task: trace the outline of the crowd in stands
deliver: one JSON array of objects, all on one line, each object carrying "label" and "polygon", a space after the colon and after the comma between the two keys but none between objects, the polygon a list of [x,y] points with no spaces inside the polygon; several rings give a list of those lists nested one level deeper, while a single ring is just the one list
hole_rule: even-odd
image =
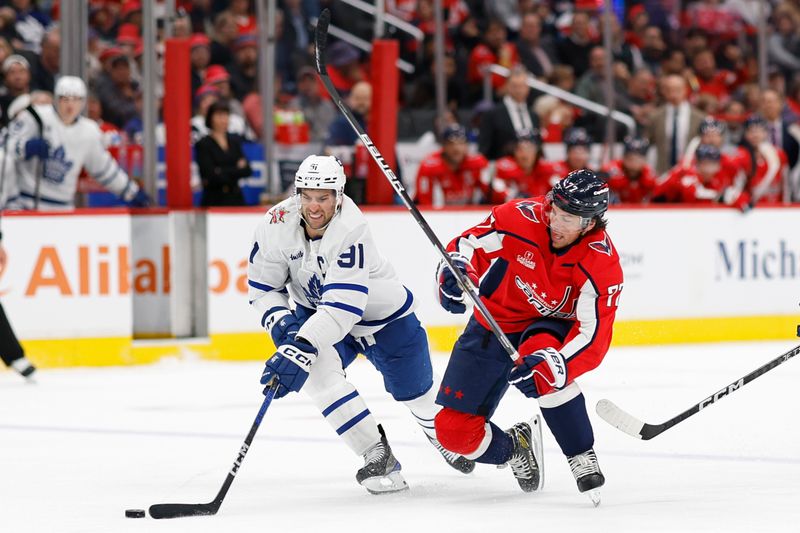
[{"label": "crowd in stands", "polygon": [[[611,19],[611,54],[604,47],[602,0],[444,0],[446,115],[436,117],[433,0],[386,0],[386,11],[423,30],[422,41],[387,25],[387,38],[400,40],[401,58],[415,66],[414,73],[401,75],[400,112],[430,117],[429,126],[443,148],[422,161],[418,176],[403,177],[415,186],[417,202],[435,205],[497,202],[520,195],[539,194],[568,170],[590,166],[607,177],[616,201],[627,203],[666,201],[719,202],[747,209],[760,202],[800,201],[800,124],[800,0],[649,0],[613,2],[624,6]],[[193,143],[215,135],[209,125],[224,122],[234,141],[217,133],[216,138],[231,146],[261,140],[264,104],[258,91],[258,43],[254,0],[178,0],[171,21],[172,34],[190,41]],[[329,98],[313,71],[313,21],[322,8],[332,8],[332,24],[368,42],[373,38],[374,18],[343,3],[326,0],[278,0],[275,63],[274,139],[282,143],[320,143],[347,161],[352,176],[363,179],[368,158]],[[88,116],[99,123],[109,147],[142,143],[142,3],[138,0],[89,0]],[[30,94],[34,102],[48,102],[58,77],[61,40],[58,0],[0,0],[0,122],[7,123],[9,105],[21,94]],[[372,95],[368,55],[346,42],[333,39],[327,49],[330,78],[348,101],[357,119],[367,127]],[[623,155],[606,148],[601,157],[590,157],[590,147],[607,139],[607,119],[528,87],[528,75],[602,105],[606,103],[606,86],[612,88],[615,108],[633,117],[637,127],[631,130],[617,124],[614,138]],[[766,87],[759,87],[757,29],[759,4],[764,4],[768,26]],[[554,143],[566,147],[564,160],[547,160],[543,147]],[[160,40],[164,36],[165,2],[155,2]],[[239,151],[224,156],[232,161],[231,176],[244,173]],[[364,198],[364,182],[354,180],[348,191],[358,200]],[[486,71],[493,63],[512,70],[508,78]]]}]

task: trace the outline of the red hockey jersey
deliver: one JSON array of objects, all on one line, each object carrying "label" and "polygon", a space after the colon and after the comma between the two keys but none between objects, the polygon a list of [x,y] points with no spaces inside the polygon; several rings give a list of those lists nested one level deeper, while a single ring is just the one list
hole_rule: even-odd
[{"label": "red hockey jersey", "polygon": [[445,205],[462,205],[480,203],[488,189],[488,176],[484,175],[484,171],[488,166],[488,162],[485,157],[479,154],[470,154],[466,156],[458,168],[454,169],[444,161],[441,150],[426,157],[419,166],[416,183],[415,202],[419,205],[432,205],[438,207]]},{"label": "red hockey jersey", "polygon": [[[449,243],[447,251],[457,251],[470,259],[480,278],[480,292],[482,300],[505,333],[521,332],[535,320],[544,317],[571,321],[573,325],[563,345],[558,348],[567,360],[568,374],[570,380],[598,366],[607,352],[611,341],[613,324],[623,284],[623,275],[618,254],[607,233],[601,230],[592,231],[565,249],[557,250],[551,248],[548,228],[544,222],[543,204],[544,196],[512,201],[494,208],[484,221],[466,231]],[[488,329],[485,319],[475,310],[476,319]]]},{"label": "red hockey jersey", "polygon": [[622,160],[615,160],[608,163],[603,170],[609,175],[608,182],[609,188],[617,197],[620,203],[628,203],[637,204],[648,203],[653,192],[656,186],[656,178],[652,170],[648,165],[644,166],[638,178],[632,179],[626,172],[622,164]]},{"label": "red hockey jersey", "polygon": [[531,171],[527,173],[510,155],[497,160],[495,164],[495,178],[492,184],[492,194],[490,203],[500,203],[521,197],[537,196],[546,194],[551,188],[553,184],[563,177],[559,172],[560,168],[553,163],[540,159],[536,163]]}]

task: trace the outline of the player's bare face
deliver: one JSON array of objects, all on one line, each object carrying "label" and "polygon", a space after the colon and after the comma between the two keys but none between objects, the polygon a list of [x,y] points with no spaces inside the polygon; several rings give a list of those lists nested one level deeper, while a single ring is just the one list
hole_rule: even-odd
[{"label": "player's bare face", "polygon": [[60,119],[66,124],[72,124],[80,114],[83,108],[84,100],[81,98],[69,96],[60,96],[57,101],[57,109]]},{"label": "player's bare face", "polygon": [[590,222],[588,227],[584,227],[582,217],[568,213],[555,205],[551,205],[548,215],[551,239],[552,246],[557,249],[563,248],[568,246],[574,242],[586,231],[590,230],[593,226],[594,222]]},{"label": "player's bare face", "polygon": [[301,212],[306,223],[306,228],[310,237],[317,237],[321,236],[334,215],[336,208],[336,195],[335,191],[327,189],[314,190],[312,189],[303,189],[300,193]]}]

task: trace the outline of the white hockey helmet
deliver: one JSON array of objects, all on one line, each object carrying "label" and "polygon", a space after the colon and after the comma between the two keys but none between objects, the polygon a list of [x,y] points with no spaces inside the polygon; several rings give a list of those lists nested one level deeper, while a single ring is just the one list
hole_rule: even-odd
[{"label": "white hockey helmet", "polygon": [[86,99],[87,95],[87,90],[86,85],[81,78],[74,76],[61,76],[55,85],[54,92],[55,97],[58,98],[63,96],[72,97],[76,97]]},{"label": "white hockey helmet", "polygon": [[334,156],[310,155],[302,162],[295,175],[295,194],[297,195],[301,189],[331,189],[335,191],[337,196],[336,200],[337,208],[341,206],[343,198],[346,177],[343,166],[340,160]]}]

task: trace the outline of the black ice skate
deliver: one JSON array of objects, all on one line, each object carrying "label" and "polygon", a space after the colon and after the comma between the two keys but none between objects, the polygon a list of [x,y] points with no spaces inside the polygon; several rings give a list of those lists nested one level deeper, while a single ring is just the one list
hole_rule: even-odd
[{"label": "black ice skate", "polygon": [[11,362],[11,368],[16,371],[30,382],[35,382],[34,378],[34,374],[36,371],[36,369],[27,358],[23,356]]},{"label": "black ice skate", "polygon": [[372,494],[382,494],[407,490],[408,486],[400,472],[401,465],[394,456],[387,440],[382,425],[377,425],[381,438],[379,442],[366,451],[364,455],[365,464],[356,474],[356,480]]},{"label": "black ice skate", "polygon": [[431,443],[439,452],[450,466],[462,473],[467,474],[471,473],[475,467],[475,461],[467,459],[461,455],[445,449],[437,439],[433,438],[426,434],[426,436]]},{"label": "black ice skate", "polygon": [[605,479],[600,470],[596,455],[592,448],[587,451],[567,458],[571,469],[576,481],[579,491],[583,493],[587,492],[595,507],[600,504],[600,497],[599,488],[604,485]]},{"label": "black ice skate", "polygon": [[514,475],[523,491],[528,492],[536,491],[543,487],[544,481],[541,424],[538,414],[530,423],[518,423],[505,432],[512,437],[514,445],[512,455],[508,462]]}]

